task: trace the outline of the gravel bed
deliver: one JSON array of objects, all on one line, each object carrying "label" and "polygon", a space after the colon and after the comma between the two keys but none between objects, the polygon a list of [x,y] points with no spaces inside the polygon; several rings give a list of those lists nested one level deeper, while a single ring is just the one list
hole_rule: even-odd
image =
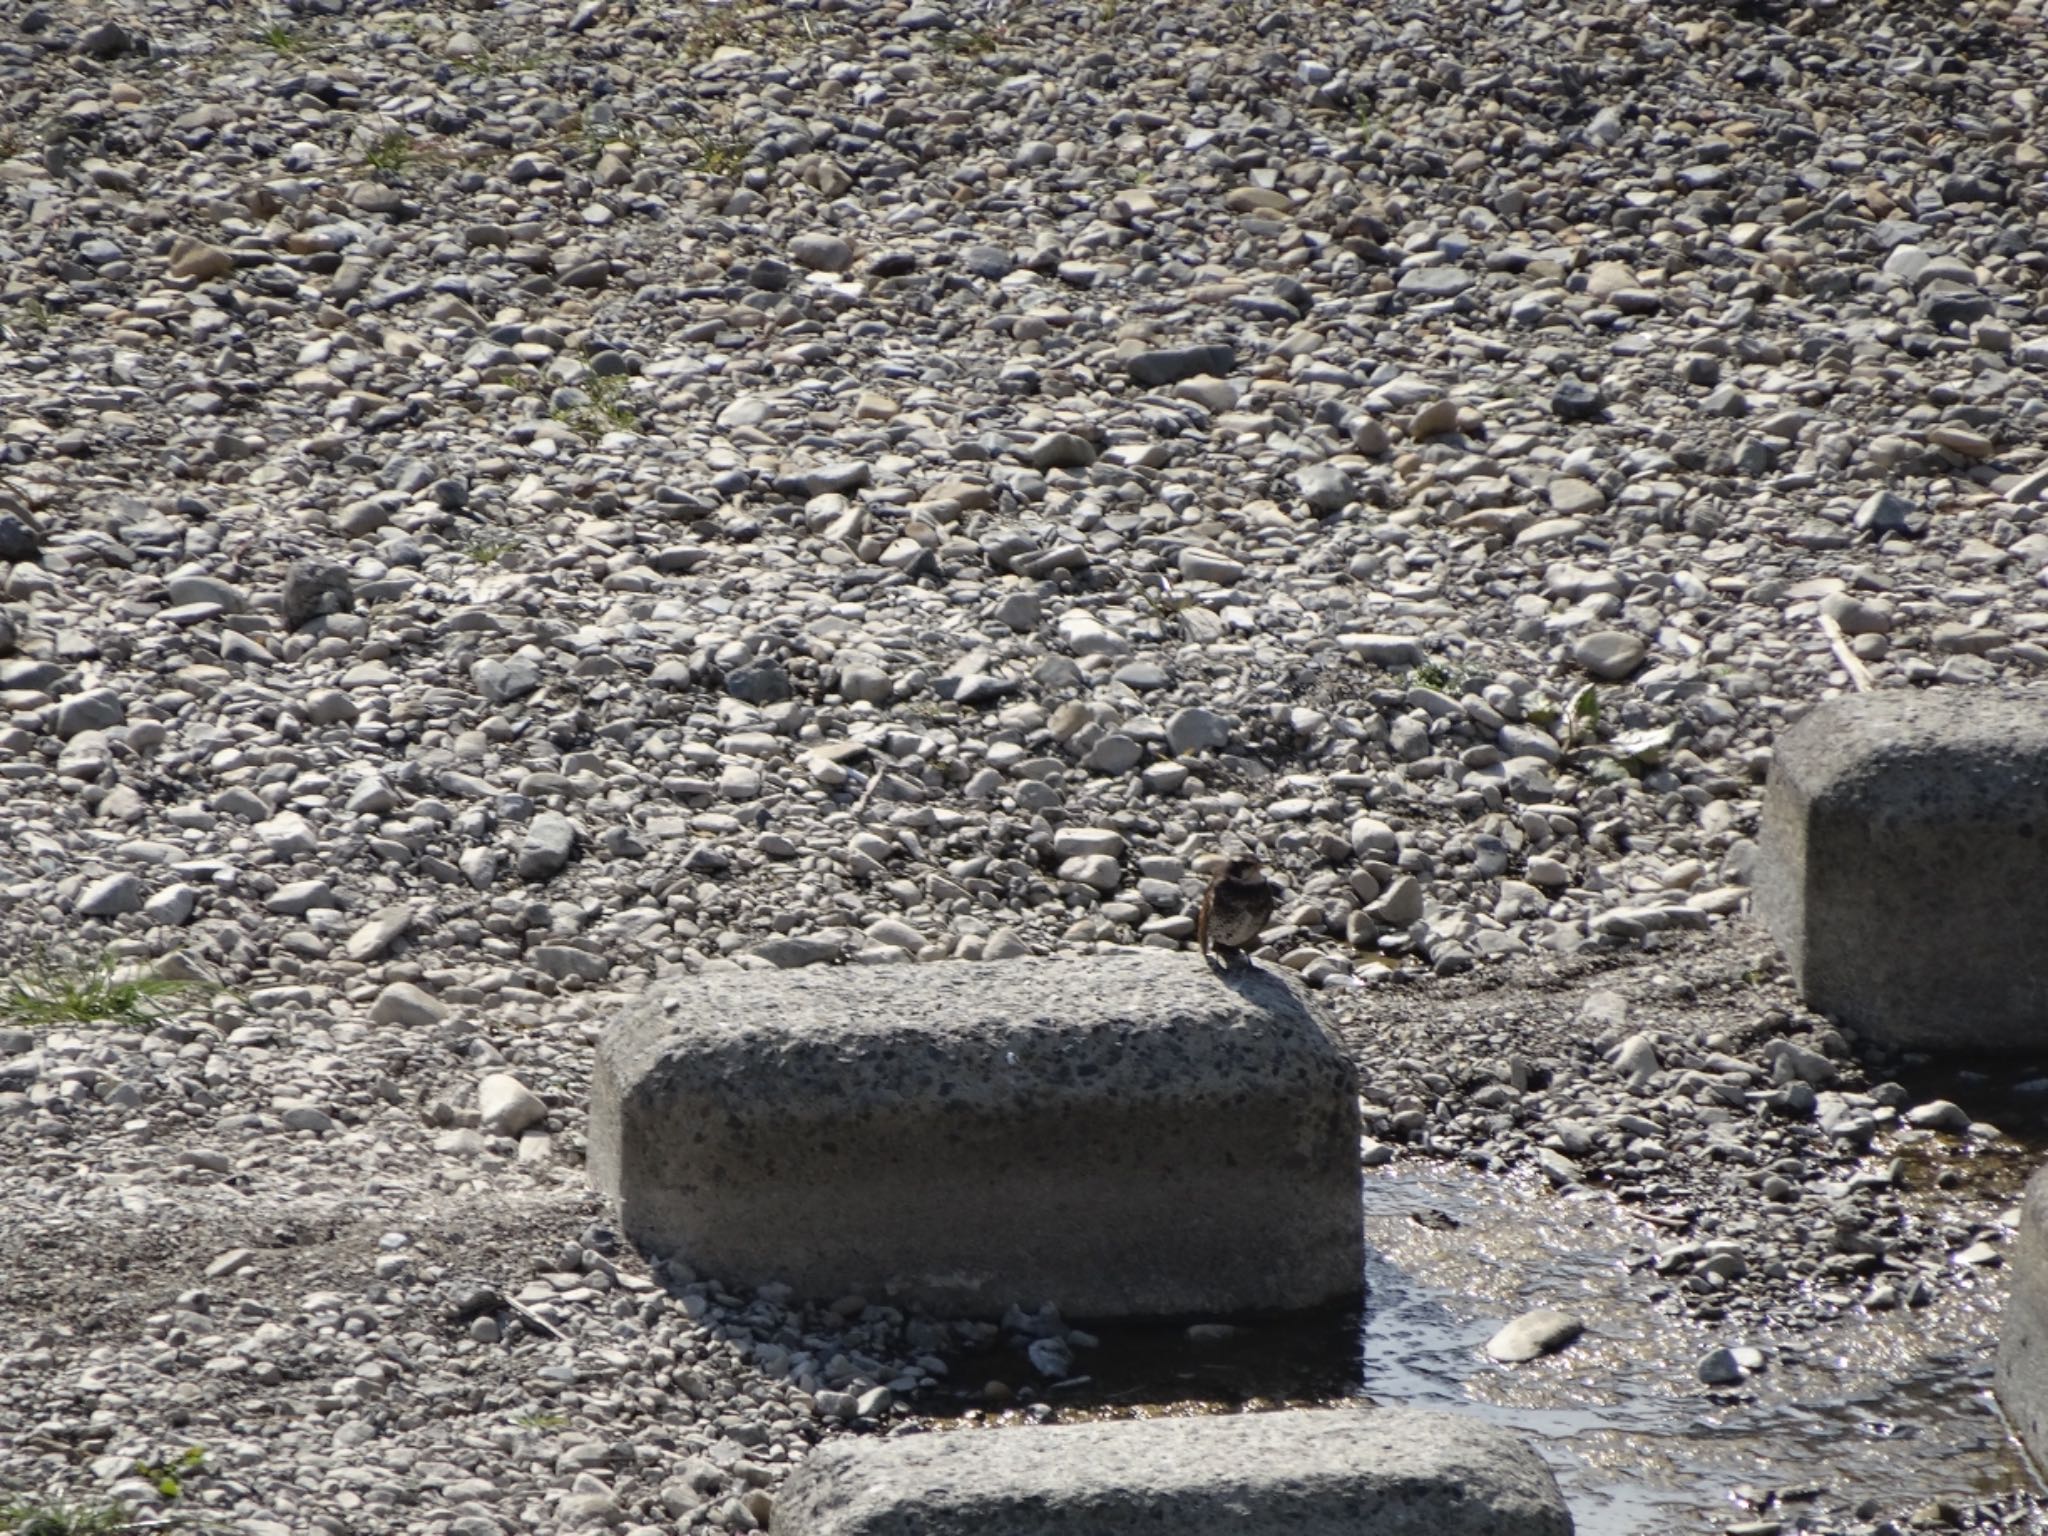
[{"label": "gravel bed", "polygon": [[647,1268],[617,1245],[579,1167],[590,1044],[616,1000],[663,976],[1188,946],[1213,859],[1254,852],[1285,889],[1258,956],[1322,992],[1367,1069],[1371,1163],[1444,1160],[1604,1189],[1645,1224],[1663,1307],[1739,1331],[1914,1308],[1997,1267],[2013,1142],[1797,1006],[1743,910],[1774,735],[1818,700],[1852,687],[2021,685],[2048,663],[2048,152],[2039,0],[1728,6],[1503,0],[1407,5],[734,3],[130,5],[44,0],[0,29],[0,951],[19,977],[44,953],[230,989],[156,998],[157,1018],[1,1026],[0,1463],[20,1490],[156,1499],[134,1465],[206,1448],[180,1502],[250,1533],[757,1529],[785,1470],[825,1435],[912,1428],[954,1356],[1008,1336],[1054,1381],[1090,1343],[1056,1315],[939,1327],[854,1296],[812,1311]]}]

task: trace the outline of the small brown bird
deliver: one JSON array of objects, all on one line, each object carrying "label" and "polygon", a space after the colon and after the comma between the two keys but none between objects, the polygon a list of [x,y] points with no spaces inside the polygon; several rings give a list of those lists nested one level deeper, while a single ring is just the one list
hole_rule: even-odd
[{"label": "small brown bird", "polygon": [[1211,879],[1205,891],[1198,920],[1197,936],[1202,954],[1208,956],[1212,948],[1223,953],[1227,965],[1253,948],[1273,915],[1277,888],[1265,877],[1259,859],[1247,856],[1234,857]]}]

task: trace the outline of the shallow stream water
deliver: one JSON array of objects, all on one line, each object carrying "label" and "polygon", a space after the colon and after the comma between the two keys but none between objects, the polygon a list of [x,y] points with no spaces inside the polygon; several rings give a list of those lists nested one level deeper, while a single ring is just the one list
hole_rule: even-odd
[{"label": "shallow stream water", "polygon": [[[1652,1303],[1646,1232],[1596,1192],[1574,1194],[1431,1167],[1366,1175],[1366,1311],[1245,1324],[1194,1343],[1179,1326],[1105,1326],[1099,1347],[1081,1352],[1072,1382],[1043,1389],[1033,1414],[1067,1420],[1367,1398],[1381,1404],[1455,1409],[1524,1433],[1553,1466],[1582,1536],[1719,1531],[1748,1522],[1794,1522],[1802,1512],[1871,1500],[1895,1518],[1941,1496],[1970,1501],[2035,1487],[1989,1396],[2002,1270],[1962,1287],[1945,1287],[1928,1308],[1843,1317],[1783,1336],[1671,1317]],[[1586,1333],[1558,1355],[1512,1367],[1491,1362],[1482,1346],[1503,1323],[1534,1307],[1556,1307],[1584,1318]],[[1736,1387],[1708,1388],[1695,1375],[1700,1357],[1721,1344],[1764,1349],[1767,1368]],[[1031,1380],[1023,1361],[997,1355],[961,1364],[960,1382]]]}]

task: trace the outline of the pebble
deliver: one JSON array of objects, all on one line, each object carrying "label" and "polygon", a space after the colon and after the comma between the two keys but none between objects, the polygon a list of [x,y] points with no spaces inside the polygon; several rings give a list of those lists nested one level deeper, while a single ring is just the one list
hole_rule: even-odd
[{"label": "pebble", "polygon": [[394,982],[380,990],[370,1011],[372,1022],[413,1027],[426,1027],[439,1023],[448,1013],[447,1007],[417,985],[405,982]]},{"label": "pebble", "polygon": [[1582,635],[1571,644],[1571,658],[1576,664],[1603,681],[1618,681],[1631,675],[1642,663],[1647,653],[1647,645],[1638,637],[1624,632],[1608,630]]},{"label": "pebble", "polygon": [[515,1137],[545,1120],[547,1112],[544,1103],[512,1074],[494,1073],[483,1077],[478,1088],[479,1128],[491,1134]]},{"label": "pebble", "polygon": [[567,866],[578,843],[578,831],[574,822],[559,813],[543,812],[533,818],[519,852],[516,871],[521,880],[535,882],[548,880]]},{"label": "pebble", "polygon": [[1584,1330],[1583,1320],[1569,1313],[1553,1309],[1537,1309],[1526,1313],[1506,1324],[1488,1340],[1485,1350],[1489,1357],[1502,1363],[1519,1363],[1558,1351],[1576,1339]]},{"label": "pebble", "polygon": [[86,888],[79,896],[76,909],[82,917],[109,918],[142,910],[146,892],[142,881],[134,874],[120,873],[103,877]]}]

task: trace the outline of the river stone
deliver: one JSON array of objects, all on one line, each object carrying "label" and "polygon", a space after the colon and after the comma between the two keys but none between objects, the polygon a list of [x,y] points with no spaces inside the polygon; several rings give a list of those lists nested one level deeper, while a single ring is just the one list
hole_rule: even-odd
[{"label": "river stone", "polygon": [[[2048,953],[2038,940],[2048,922],[2048,883],[2040,879],[2043,842],[2048,838],[2048,693],[1956,690],[1859,694],[1820,705],[1778,739],[1762,816],[1756,898],[1758,911],[1786,953],[1808,1005],[1894,1047],[1986,1054],[2038,1052],[2041,999],[2048,994]],[[1912,872],[1910,913],[1901,910],[1903,871]]]},{"label": "river stone", "polygon": [[447,1017],[448,1007],[419,987],[409,982],[394,982],[383,989],[372,1006],[371,1019],[375,1023],[427,1028]]},{"label": "river stone", "polygon": [[112,689],[100,688],[65,698],[58,706],[54,723],[55,733],[61,738],[68,740],[88,730],[103,730],[122,723],[126,718],[126,707],[120,696]]},{"label": "river stone", "polygon": [[490,1134],[514,1137],[546,1119],[545,1104],[515,1076],[508,1073],[491,1073],[481,1080],[478,1091],[479,1127]]},{"label": "river stone", "polygon": [[543,812],[533,818],[517,858],[516,871],[521,880],[538,881],[549,879],[566,867],[577,845],[578,833],[574,822],[557,812]]},{"label": "river stone", "polygon": [[1523,1362],[1557,1351],[1577,1338],[1584,1329],[1583,1321],[1572,1314],[1554,1309],[1535,1309],[1507,1323],[1490,1338],[1484,1349],[1490,1358],[1505,1363]]},{"label": "river stone", "polygon": [[139,878],[131,873],[118,873],[104,877],[87,888],[78,898],[76,910],[80,916],[106,918],[139,911],[143,905],[146,891]]},{"label": "river stone", "polygon": [[1605,630],[1589,633],[1574,641],[1571,647],[1571,660],[1602,681],[1617,681],[1626,677],[1640,665],[1648,648],[1640,638],[1622,631]]},{"label": "river stone", "polygon": [[364,963],[382,956],[410,927],[413,917],[412,907],[401,903],[381,908],[349,937],[344,946],[344,958],[357,963]]},{"label": "river stone", "polygon": [[1356,1298],[1362,1286],[1362,1215],[1355,1072],[1289,979],[1253,966],[1220,977],[1194,955],[1152,950],[1003,964],[788,971],[659,984],[627,1007],[599,1044],[592,1094],[589,1167],[635,1241],[731,1285],[786,1282],[802,1297],[831,1299],[855,1292],[952,1315],[996,1315],[1013,1302],[1054,1302],[1069,1316],[1186,1315],[1294,1308]]},{"label": "river stone", "polygon": [[1202,375],[1223,376],[1233,372],[1236,362],[1234,348],[1226,343],[1139,352],[1125,362],[1126,373],[1133,382],[1145,388],[1155,388]]},{"label": "river stone", "polygon": [[1284,1529],[1291,1536],[1570,1536],[1572,1520],[1551,1472],[1520,1438],[1503,1429],[1441,1410],[1349,1407],[1131,1420],[959,1434],[834,1441],[812,1453],[784,1485],[774,1507],[777,1536],[1116,1536],[1169,1530],[1177,1536],[1227,1536]]},{"label": "river stone", "polygon": [[280,610],[286,629],[296,631],[320,617],[349,611],[353,604],[353,587],[347,570],[336,562],[315,560],[295,561],[287,570],[280,594]]}]

